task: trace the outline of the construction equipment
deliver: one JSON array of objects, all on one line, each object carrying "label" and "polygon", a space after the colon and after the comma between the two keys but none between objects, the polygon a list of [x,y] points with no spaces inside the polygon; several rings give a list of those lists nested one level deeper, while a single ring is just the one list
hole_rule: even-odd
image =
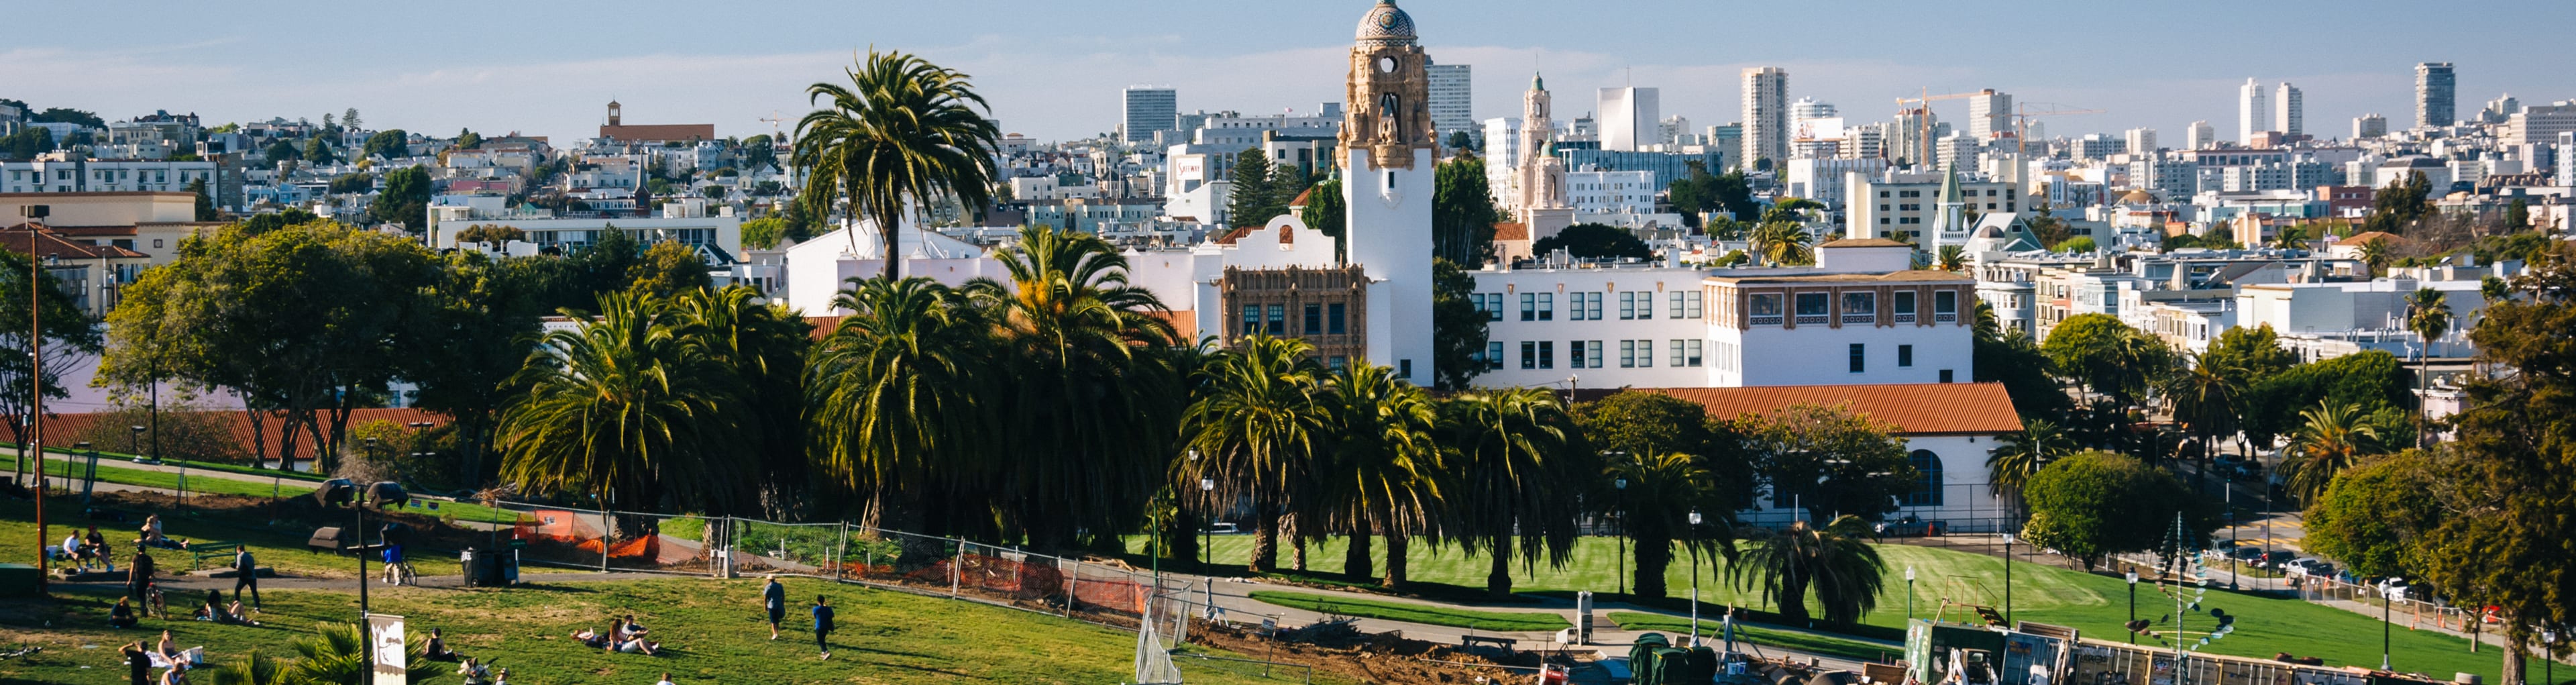
[{"label": "construction equipment", "polygon": [[1928,93],[1928,88],[1924,88],[1919,96],[1914,98],[1897,98],[1900,120],[1906,113],[1906,104],[1916,102],[1921,114],[1916,118],[1917,126],[1915,141],[1919,146],[1913,161],[1919,165],[1932,157],[1932,146],[1929,134],[1931,128],[1929,102],[1939,100],[1961,99],[1995,94],[1994,90],[1986,89],[1975,92],[1954,93],[1934,95]]},{"label": "construction equipment", "polygon": [[[2027,159],[2026,141],[2027,136],[2023,134],[2029,130],[2029,121],[2032,117],[2092,114],[2107,113],[2107,110],[2095,109],[2071,108],[2055,103],[2020,103],[2017,112],[2012,115],[2015,120],[2016,158]],[[2034,111],[2033,104],[2046,106],[2046,108]]]}]

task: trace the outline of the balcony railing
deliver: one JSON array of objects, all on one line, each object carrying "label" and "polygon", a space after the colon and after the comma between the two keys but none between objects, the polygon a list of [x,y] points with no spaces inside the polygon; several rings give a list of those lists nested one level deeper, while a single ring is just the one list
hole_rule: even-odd
[{"label": "balcony railing", "polygon": [[1784,317],[1781,315],[1773,314],[1771,315],[1749,315],[1749,323],[1752,325],[1781,325]]},{"label": "balcony railing", "polygon": [[1816,314],[1812,315],[1808,314],[1801,314],[1795,317],[1795,322],[1800,325],[1818,325],[1830,323],[1831,317],[1828,315]]},{"label": "balcony railing", "polygon": [[1934,320],[1937,323],[1955,323],[1957,320],[1957,314],[1953,313],[1937,313]]},{"label": "balcony railing", "polygon": [[1855,324],[1868,324],[1875,323],[1876,319],[1876,315],[1872,314],[1854,314],[1848,313],[1841,316],[1841,322],[1848,325]]},{"label": "balcony railing", "polygon": [[1911,313],[1900,313],[1893,315],[1893,322],[1899,324],[1911,324],[1916,322],[1916,315]]}]

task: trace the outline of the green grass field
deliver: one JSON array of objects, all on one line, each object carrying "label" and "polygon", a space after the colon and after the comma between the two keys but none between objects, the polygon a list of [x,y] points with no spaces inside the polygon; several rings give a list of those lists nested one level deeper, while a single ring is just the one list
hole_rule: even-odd
[{"label": "green grass field", "polygon": [[1466,610],[1390,601],[1359,600],[1320,594],[1274,591],[1255,591],[1248,594],[1256,600],[1271,604],[1332,615],[1400,621],[1495,632],[1526,632],[1562,630],[1572,625],[1558,614],[1538,612],[1495,612]]},{"label": "green grass field", "polygon": [[[1835,656],[1866,662],[1875,662],[1902,652],[1900,647],[1784,630],[1739,623],[1736,628],[1737,639],[1761,646],[1776,646],[1805,652]],[[1607,618],[1627,631],[1657,631],[1675,635],[1688,635],[1691,631],[1689,618],[1652,613],[1617,611],[1607,613]],[[1705,638],[1723,635],[1724,625],[1722,621],[1701,619],[1700,634]]]},{"label": "green grass field", "polygon": [[[313,528],[290,522],[274,524],[231,517],[210,517],[198,512],[178,511],[164,513],[163,526],[165,533],[173,538],[205,542],[236,542],[248,545],[260,564],[285,575],[325,578],[348,578],[356,576],[356,563],[351,556],[311,552],[304,546]],[[132,525],[93,521],[80,515],[76,498],[51,500],[50,541],[58,544],[63,536],[95,524],[118,552],[117,566],[122,571],[134,549],[127,543],[136,536]],[[33,541],[38,537],[31,502],[0,499],[0,541]],[[423,554],[410,557],[415,571],[424,575],[455,575],[461,573],[459,561],[449,555]],[[181,551],[156,549],[150,552],[164,573],[189,569],[191,558]],[[30,545],[0,544],[0,562],[34,564],[37,556]],[[209,567],[220,567],[228,558],[209,560]]]},{"label": "green grass field", "polygon": [[[2378,665],[2381,627],[2376,618],[2302,601],[2251,596],[2213,590],[2204,604],[2240,617],[2234,634],[2204,649],[2215,653],[2268,658],[2279,652],[2322,657],[2331,665]],[[1863,624],[1900,628],[1907,617],[1906,567],[1916,568],[1913,609],[1916,616],[1961,620],[1964,609],[1942,610],[1942,603],[2005,606],[2003,562],[1997,557],[1948,550],[1894,544],[1878,546],[1886,567],[1877,607],[1863,618]],[[2037,563],[2018,562],[2013,565],[2013,618],[2076,627],[2089,636],[2115,640],[2127,635],[2120,625],[2128,619],[2128,588],[2121,578],[2090,574]],[[2401,619],[2391,639],[2396,667],[2446,678],[2454,672],[2479,673],[2492,680],[2500,671],[2500,658],[2492,648],[2469,654],[2468,640],[2428,630],[2408,630]],[[1563,568],[1524,569],[1514,563],[1515,591],[1569,590],[1616,591],[1619,587],[1619,541],[1614,538],[1585,538],[1572,563]],[[1438,548],[1416,544],[1409,556],[1410,580],[1481,588],[1490,565],[1452,545]],[[1756,593],[1739,591],[1727,582],[1722,561],[1702,560],[1701,597],[1706,602],[1770,608]],[[1253,540],[1248,534],[1214,537],[1214,560],[1239,571]],[[1341,570],[1343,541],[1334,538],[1308,548],[1310,571],[1335,574]],[[2173,613],[2174,600],[2143,584],[2138,589],[2138,614],[2150,620]],[[1687,557],[1676,560],[1666,574],[1669,594],[1686,597],[1690,586],[1690,566]],[[1379,545],[1377,562],[1382,570],[1384,547]],[[1284,549],[1279,557],[1284,566],[1290,557]],[[1140,539],[1130,549],[1144,549]]]},{"label": "green grass field", "polygon": [[[250,497],[303,497],[312,495],[315,481],[277,472],[233,467],[230,472],[261,476],[281,476],[264,481],[251,481],[193,474],[186,478],[186,492],[190,495],[230,495]],[[96,471],[99,482],[174,490],[180,489],[180,473],[169,472],[120,466],[103,458]],[[511,521],[518,514],[472,503],[438,501],[438,514],[470,521]],[[56,494],[62,494],[62,479],[75,475],[87,475],[86,466],[59,459],[47,462],[46,473],[56,479]],[[429,500],[416,500],[409,506],[411,511],[426,513]],[[77,496],[79,481],[73,481],[69,490]]]},{"label": "green grass field", "polygon": [[[671,579],[614,583],[555,583],[508,589],[378,589],[372,596],[373,611],[401,615],[415,634],[441,628],[454,649],[510,669],[512,683],[649,683],[666,670],[680,683],[917,683],[975,681],[1018,683],[1107,683],[1128,678],[1136,642],[1132,633],[1021,611],[801,579],[786,580],[797,621],[817,593],[829,596],[838,616],[832,659],[820,660],[808,629],[792,625],[778,641],[771,641],[756,604],[760,580]],[[94,587],[72,591],[65,602],[41,607],[22,601],[0,603],[0,645],[34,644],[46,647],[40,655],[0,663],[0,682],[123,683],[117,647],[169,628],[183,647],[203,645],[218,663],[255,650],[292,656],[288,645],[324,620],[351,621],[358,615],[354,595],[339,592],[269,591],[261,626],[232,626],[185,620],[145,620],[145,630],[115,631],[101,625],[113,589]],[[566,637],[575,628],[603,628],[611,616],[632,613],[663,643],[664,655],[603,654]],[[1184,670],[1191,681],[1236,684],[1280,682],[1219,672]],[[444,674],[430,682],[454,683],[457,676]]]}]

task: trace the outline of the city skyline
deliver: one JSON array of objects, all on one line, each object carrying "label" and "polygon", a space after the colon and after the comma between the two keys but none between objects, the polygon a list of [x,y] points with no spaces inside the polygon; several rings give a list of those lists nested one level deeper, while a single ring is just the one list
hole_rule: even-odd
[{"label": "city skyline", "polygon": [[[1334,43],[1367,0],[1265,7],[1264,30],[1248,30],[1241,12],[1166,2],[1111,16],[1042,4],[999,1],[845,7],[790,2],[744,16],[743,40],[714,39],[650,7],[701,9],[674,3],[513,7],[515,21],[438,31],[387,31],[317,69],[310,44],[262,36],[330,34],[351,25],[391,25],[405,18],[370,6],[244,19],[256,13],[176,12],[173,21],[134,26],[112,49],[67,33],[38,35],[0,53],[15,68],[6,96],[42,107],[75,107],[119,120],[161,109],[196,112],[215,122],[310,117],[357,107],[371,126],[451,135],[458,127],[569,138],[589,135],[610,99],[622,100],[636,122],[715,123],[720,136],[766,134],[772,114],[790,121],[808,110],[802,87],[830,79],[867,47],[911,51],[972,74],[1007,130],[1050,141],[1112,132],[1120,119],[1121,88],[1142,82],[1175,87],[1179,111],[1314,112],[1318,103],[1340,99],[1336,78],[1348,48]],[[2194,120],[2234,120],[2237,85],[2247,78],[2300,84],[2312,131],[2339,135],[2361,114],[2411,112],[2415,63],[2455,62],[2460,100],[2478,104],[2508,91],[2535,105],[2576,96],[2576,83],[2511,34],[2576,16],[2576,6],[2534,4],[2530,19],[2500,26],[2407,25],[2419,38],[2390,42],[2379,23],[2393,3],[2302,3],[2312,40],[2155,41],[2158,53],[2111,49],[2086,31],[2021,30],[2006,49],[1925,47],[1911,34],[1962,35],[1960,28],[2005,14],[2000,3],[1971,5],[1956,15],[1874,19],[1866,4],[1730,8],[1726,25],[1742,26],[1834,15],[1840,35],[1825,41],[1800,32],[1752,32],[1707,40],[1593,40],[1586,37],[1634,29],[1617,16],[1689,11],[1677,3],[1636,3],[1626,12],[1567,16],[1536,4],[1412,0],[1402,4],[1425,24],[1425,50],[1439,63],[1473,65],[1475,118],[1513,117],[1531,71],[1544,72],[1559,89],[1647,86],[1662,90],[1662,113],[1713,126],[1738,118],[1743,67],[1779,66],[1796,75],[1789,94],[1832,103],[1857,122],[1891,119],[1896,96],[1994,88],[2022,102],[2108,110],[2050,122],[2058,136],[2142,128],[2181,129]],[[2130,17],[2131,8],[2055,7],[2049,25],[2081,26]],[[24,8],[35,25],[76,25],[79,7]],[[994,24],[941,19],[957,12],[1055,29],[1041,37]],[[2340,35],[2375,42],[2370,50],[2317,50],[2316,41]],[[1966,121],[1965,102],[1935,104],[1944,121]]]}]

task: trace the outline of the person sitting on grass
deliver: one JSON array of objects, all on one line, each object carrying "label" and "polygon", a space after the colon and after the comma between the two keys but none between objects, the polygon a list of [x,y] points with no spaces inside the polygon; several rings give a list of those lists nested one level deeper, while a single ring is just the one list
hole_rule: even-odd
[{"label": "person sitting on grass", "polygon": [[164,534],[160,518],[156,515],[149,515],[141,530],[141,535],[137,542],[138,546],[155,546],[186,551],[188,547],[188,542],[183,540],[173,540]]},{"label": "person sitting on grass", "polygon": [[220,592],[210,589],[208,594],[203,604],[192,611],[192,618],[196,620],[213,621],[219,621],[224,620],[223,603]]},{"label": "person sitting on grass", "polygon": [[626,614],[619,625],[619,630],[621,638],[633,638],[643,636],[648,630],[635,620],[634,614]]},{"label": "person sitting on grass", "polygon": [[473,658],[465,658],[456,672],[462,676],[464,685],[483,685],[490,682],[492,675],[488,666]]},{"label": "person sitting on grass", "polygon": [[109,626],[120,629],[128,629],[137,627],[139,623],[134,610],[130,603],[130,598],[120,597],[110,609]]},{"label": "person sitting on grass", "polygon": [[237,599],[231,601],[225,613],[226,621],[240,625],[257,626],[261,624],[250,618],[247,611],[241,602]]},{"label": "person sitting on grass", "polygon": [[432,628],[426,643],[424,652],[425,658],[434,661],[457,661],[463,658],[460,654],[449,649],[445,643],[440,629]]},{"label": "person sitting on grass", "polygon": [[175,643],[172,633],[168,630],[163,630],[153,651],[160,655],[164,661],[172,663],[179,663],[183,658]]}]

